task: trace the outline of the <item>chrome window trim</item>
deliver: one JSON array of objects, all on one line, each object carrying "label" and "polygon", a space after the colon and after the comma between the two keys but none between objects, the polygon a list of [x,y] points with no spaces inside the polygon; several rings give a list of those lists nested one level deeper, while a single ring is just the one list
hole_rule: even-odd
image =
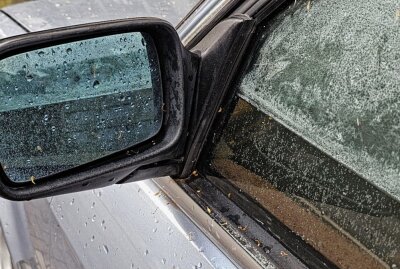
[{"label": "chrome window trim", "polygon": [[[211,242],[207,242],[209,247],[213,244],[238,268],[263,268],[254,258],[250,256],[248,252],[216,222],[170,177],[165,177],[152,180],[155,185],[173,201],[177,206],[200,230]],[[212,256],[219,253],[204,252],[203,254],[210,260],[212,261]],[[276,268],[272,262],[265,268],[270,269]],[[140,185],[142,189],[144,189],[144,185]],[[146,181],[145,185],[150,185]],[[224,266],[223,266],[220,268],[229,268]]]},{"label": "chrome window trim", "polygon": [[239,0],[207,0],[202,2],[198,8],[192,12],[192,14],[183,22],[179,24],[177,30],[182,42],[184,46],[188,46],[204,29],[217,21],[221,15],[223,15],[224,11],[228,10],[241,1]]}]

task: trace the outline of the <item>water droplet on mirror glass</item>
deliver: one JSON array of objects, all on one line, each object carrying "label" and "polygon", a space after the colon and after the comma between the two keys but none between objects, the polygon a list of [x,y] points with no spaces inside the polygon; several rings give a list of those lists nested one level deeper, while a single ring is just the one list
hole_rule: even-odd
[{"label": "water droplet on mirror glass", "polygon": [[93,83],[93,87],[96,88],[99,86],[100,82],[97,80],[96,79]]}]

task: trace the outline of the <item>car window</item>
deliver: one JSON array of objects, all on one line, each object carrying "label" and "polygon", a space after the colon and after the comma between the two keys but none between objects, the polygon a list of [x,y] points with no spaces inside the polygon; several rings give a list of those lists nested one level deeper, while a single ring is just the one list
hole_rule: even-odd
[{"label": "car window", "polygon": [[240,88],[241,92],[250,102],[317,146],[354,170],[387,192],[400,199],[400,108],[400,67],[398,63],[400,59],[400,27],[399,2],[395,1],[378,2],[374,1],[319,1],[302,2],[288,10],[273,22],[265,33],[264,40],[251,69],[242,82]]},{"label": "car window", "polygon": [[239,99],[212,157],[212,167],[238,187],[247,192],[308,243],[341,268],[383,268],[400,266],[400,150],[400,113],[400,65],[400,6],[398,1],[348,1],[307,0],[294,2],[258,28],[255,47],[248,62],[247,70],[237,86]]}]

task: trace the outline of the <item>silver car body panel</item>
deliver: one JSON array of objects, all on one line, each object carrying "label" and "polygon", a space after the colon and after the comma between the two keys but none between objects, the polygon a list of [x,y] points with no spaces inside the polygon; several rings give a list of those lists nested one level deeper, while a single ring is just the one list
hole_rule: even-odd
[{"label": "silver car body panel", "polygon": [[[32,268],[202,268],[259,268],[258,264],[228,235],[170,178],[163,178],[122,185],[116,185],[101,189],[64,195],[27,202],[13,202],[0,199],[0,217],[8,246],[12,255],[14,266],[21,263],[30,264]],[[195,0],[157,1],[117,0],[91,1],[40,0],[8,7],[4,9],[5,13],[14,19],[29,31],[36,31],[71,25],[97,21],[139,16],[150,16],[163,18],[176,25],[194,4]],[[200,29],[199,24],[205,23],[200,17],[206,14],[194,12],[189,24],[183,25],[180,32],[188,42]],[[24,30],[4,15],[0,13],[0,24],[1,37],[23,34]],[[204,2],[211,14],[216,14],[222,7],[218,0]],[[220,1],[226,3],[230,1]]]},{"label": "silver car body panel", "polygon": [[168,20],[172,25],[177,25],[182,18],[187,14],[197,1],[195,0],[176,0],[172,1],[160,0],[147,1],[133,0],[99,0],[93,1],[73,0],[40,0],[8,6],[2,10],[16,20],[27,29],[31,32],[92,22],[137,17],[156,17]]},{"label": "silver car body panel", "polygon": [[24,29],[23,29],[6,15],[7,14],[0,13],[0,39],[11,36],[15,35],[19,35],[25,33]]}]

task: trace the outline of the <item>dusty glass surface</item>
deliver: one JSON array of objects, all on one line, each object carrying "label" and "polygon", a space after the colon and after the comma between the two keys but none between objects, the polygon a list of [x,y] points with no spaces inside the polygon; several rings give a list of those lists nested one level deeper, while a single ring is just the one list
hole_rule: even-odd
[{"label": "dusty glass surface", "polygon": [[370,1],[358,0],[354,1],[342,0],[334,1],[318,0],[316,1],[299,1],[266,26],[261,46],[249,72],[241,83],[240,90],[244,98],[317,146],[354,170],[390,194],[400,200],[400,64],[400,1]]},{"label": "dusty glass surface", "polygon": [[248,194],[304,240],[340,268],[378,269],[400,264],[400,203],[393,198],[333,159],[252,105],[241,99],[233,112],[213,153],[210,165],[213,169],[240,189]]},{"label": "dusty glass surface", "polygon": [[400,264],[400,110],[400,1],[388,1],[308,0],[294,2],[273,18],[259,27],[256,32],[258,40],[246,73],[238,85],[240,98],[214,151],[210,163],[215,171],[252,197],[304,240],[340,268],[398,268]]},{"label": "dusty glass surface", "polygon": [[159,129],[161,122],[161,93],[158,63],[151,37],[140,33],[128,33],[96,38],[39,49],[9,57],[0,61],[0,126],[0,161],[8,176],[15,181],[26,181],[49,175],[100,158],[138,143],[154,135]]}]

